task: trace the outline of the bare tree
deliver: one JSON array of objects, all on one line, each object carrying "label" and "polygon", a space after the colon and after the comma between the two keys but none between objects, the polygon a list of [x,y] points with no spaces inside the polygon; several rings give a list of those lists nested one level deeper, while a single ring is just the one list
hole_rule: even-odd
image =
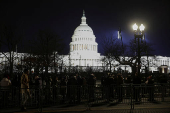
[{"label": "bare tree", "polygon": [[[53,63],[54,65],[58,56],[56,53],[56,50],[58,54],[59,53],[62,51],[62,39],[60,37],[50,30],[40,30],[37,35],[36,42],[34,48],[34,55],[35,53],[37,57],[38,57],[40,65],[44,67],[45,67],[45,74],[48,74],[48,70],[50,66],[52,66]],[[55,51],[55,55],[54,53]]]},{"label": "bare tree", "polygon": [[19,32],[17,32],[15,27],[15,30],[12,26],[8,25],[2,25],[0,31],[0,35],[1,41],[0,39],[1,45],[1,53],[7,60],[6,64],[9,66],[9,71],[11,76],[13,73],[13,68],[15,60],[17,60],[18,59],[16,47],[17,47],[18,44],[19,46],[21,39],[22,41],[22,36],[23,38],[22,34],[16,34]]},{"label": "bare tree", "polygon": [[137,61],[138,55],[137,57],[136,53],[140,52],[141,57],[142,56],[146,55],[146,50],[147,52],[147,54],[151,53],[152,49],[151,44],[148,44],[142,40],[142,41],[139,46],[140,46],[140,50],[139,51],[137,43],[135,43],[135,40],[130,40],[128,45],[124,44],[123,44],[122,40],[118,40],[118,39],[112,36],[108,37],[105,37],[103,43],[104,55],[106,56],[102,59],[105,63],[105,64],[110,66],[110,72],[112,67],[112,66],[116,64],[113,62],[117,62],[117,63],[116,67],[119,63],[119,65],[128,65],[132,68],[132,72],[133,74],[137,71],[136,68],[137,66],[141,66],[142,65],[137,65]]},{"label": "bare tree", "polygon": [[109,69],[110,73],[113,66],[117,66],[119,64],[115,64],[116,56],[120,56],[122,53],[121,42],[117,39],[111,35],[111,36],[106,37],[108,36],[106,36],[102,39],[104,39],[103,42],[103,47],[105,58],[104,56],[102,60],[106,66],[109,66]]}]

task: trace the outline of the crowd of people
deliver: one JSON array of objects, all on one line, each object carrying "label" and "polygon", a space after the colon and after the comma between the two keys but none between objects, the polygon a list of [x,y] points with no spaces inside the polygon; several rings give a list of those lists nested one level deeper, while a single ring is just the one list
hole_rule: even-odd
[{"label": "crowd of people", "polygon": [[[62,98],[62,102],[63,104],[66,99],[71,103],[75,103],[75,101],[80,104],[82,96],[87,96],[89,99],[89,101],[94,101],[95,97],[95,93],[96,81],[97,79],[93,72],[86,75],[88,76],[83,76],[79,73],[73,73],[69,75],[44,76],[43,74],[34,74],[34,76],[29,73],[28,69],[25,69],[23,73],[21,73],[17,74],[11,81],[8,74],[4,74],[3,78],[0,82],[1,90],[3,93],[4,100],[2,101],[6,102],[8,97],[9,93],[10,86],[18,87],[22,89],[20,91],[22,98],[21,100],[22,110],[25,110],[25,103],[27,102],[28,98],[31,98],[30,90],[30,86],[36,89],[40,89],[44,88],[45,90],[45,99],[47,100],[51,99],[51,94],[53,98],[58,98],[57,96],[60,94]],[[137,86],[141,85],[141,77],[137,75],[137,72],[134,77],[128,76],[125,79],[119,72],[118,74],[112,73],[105,73],[101,78],[101,84],[102,98],[107,98],[108,101],[112,101],[116,97],[120,103],[123,99],[123,89],[122,84],[133,84],[133,93],[135,101],[138,102],[140,101],[140,92],[141,88]],[[153,87],[149,87],[148,89],[149,97],[148,101],[153,101],[154,99],[154,91]],[[149,85],[153,85],[154,81],[152,77],[153,76],[148,76],[146,82],[145,80],[145,84]],[[163,84],[168,82],[168,79],[167,79],[161,75],[159,77],[159,83]],[[130,95],[130,90],[126,90],[126,95]],[[39,92],[35,93],[38,98],[39,96]]]}]

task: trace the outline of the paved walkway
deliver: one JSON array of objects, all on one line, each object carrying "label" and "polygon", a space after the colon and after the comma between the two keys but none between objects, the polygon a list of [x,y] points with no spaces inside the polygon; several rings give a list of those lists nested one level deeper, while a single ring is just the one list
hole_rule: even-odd
[{"label": "paved walkway", "polygon": [[[130,110],[131,106],[132,105],[124,104],[115,104],[117,105],[110,103],[111,104],[106,104],[94,105],[90,107],[89,107],[85,105],[76,105],[72,106],[66,105],[56,106],[50,107],[46,107],[42,109],[42,112],[47,113],[52,113],[50,112],[57,113],[76,113],[74,112],[79,113],[112,113],[112,112],[119,113],[170,113],[170,102],[165,102],[163,103],[151,103],[139,104],[135,104],[134,109],[135,110]],[[41,110],[37,108],[28,108],[27,111],[24,112],[19,109],[21,108],[13,108],[9,109],[4,109],[0,110],[1,113],[39,113]]]}]

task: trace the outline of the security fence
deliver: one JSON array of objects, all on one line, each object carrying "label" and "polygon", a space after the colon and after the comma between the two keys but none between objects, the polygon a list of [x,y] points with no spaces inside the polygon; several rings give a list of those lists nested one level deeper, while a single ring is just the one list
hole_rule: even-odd
[{"label": "security fence", "polygon": [[[84,105],[89,108],[92,107],[97,104],[124,104],[128,105],[130,109],[134,109],[136,103],[137,104],[148,104],[152,105],[152,103],[159,102],[170,102],[170,84],[154,84],[150,85],[140,84],[133,84],[111,85],[102,85],[96,84],[98,85],[86,85],[82,86],[78,85],[66,86],[60,86],[52,87],[48,86],[36,87],[35,86],[30,88],[29,89],[31,96],[27,101],[25,105],[27,107],[31,107],[41,109],[44,107],[49,106],[71,105]],[[17,107],[21,107],[22,96],[20,92],[21,92],[21,88],[13,87],[0,87],[0,109],[7,108]]]}]

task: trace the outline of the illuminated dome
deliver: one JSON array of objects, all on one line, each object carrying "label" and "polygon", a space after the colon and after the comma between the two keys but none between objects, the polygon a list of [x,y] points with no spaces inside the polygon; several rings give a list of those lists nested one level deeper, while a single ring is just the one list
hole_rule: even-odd
[{"label": "illuminated dome", "polygon": [[91,27],[88,26],[86,22],[85,12],[83,10],[83,15],[81,19],[82,19],[82,21],[80,25],[80,26],[77,27],[74,32],[74,35],[93,35],[93,29],[92,31]]},{"label": "illuminated dome", "polygon": [[93,66],[96,65],[97,59],[99,59],[100,55],[98,52],[98,45],[95,40],[96,40],[96,38],[94,34],[93,35],[93,30],[87,25],[86,20],[85,13],[83,10],[83,15],[81,19],[82,20],[80,25],[76,28],[73,35],[72,36],[72,42],[70,44],[70,54],[71,58],[74,62],[73,65],[89,66]]},{"label": "illuminated dome", "polygon": [[93,35],[93,31],[92,31],[91,27],[90,27],[87,25],[81,25],[77,27],[74,32],[74,35],[82,35],[80,34],[84,35],[83,34]]}]

